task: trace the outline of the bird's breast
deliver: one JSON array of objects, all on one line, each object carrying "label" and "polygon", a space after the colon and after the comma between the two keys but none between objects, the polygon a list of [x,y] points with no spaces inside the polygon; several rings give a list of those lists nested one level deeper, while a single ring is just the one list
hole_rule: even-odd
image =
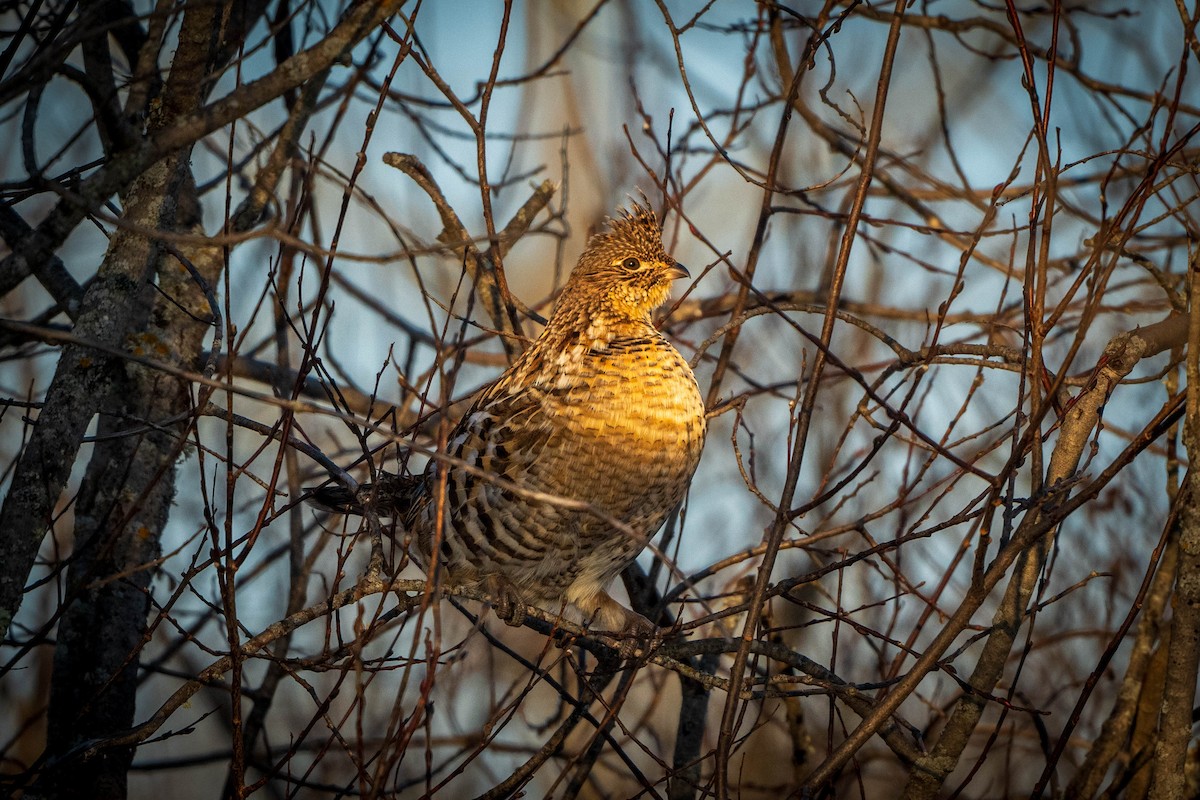
[{"label": "bird's breast", "polygon": [[551,415],[569,437],[578,437],[579,447],[595,454],[602,450],[617,451],[617,458],[684,458],[685,463],[697,456],[705,433],[704,405],[694,376],[687,362],[666,340],[657,335],[651,337],[615,338],[609,342],[574,345],[547,386]]}]

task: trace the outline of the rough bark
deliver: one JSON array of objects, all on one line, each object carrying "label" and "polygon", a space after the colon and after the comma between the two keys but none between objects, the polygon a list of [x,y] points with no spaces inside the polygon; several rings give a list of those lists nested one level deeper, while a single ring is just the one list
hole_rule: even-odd
[{"label": "rough bark", "polygon": [[[5,547],[15,555],[0,572],[0,627],[8,629],[29,570],[90,420],[98,413],[96,445],[75,505],[75,545],[67,575],[67,590],[57,638],[47,732],[46,765],[28,797],[124,798],[135,744],[88,750],[88,746],[133,727],[140,651],[148,637],[146,622],[154,564],[175,489],[175,467],[195,411],[188,386],[176,376],[101,353],[88,346],[91,341],[187,369],[198,362],[219,314],[211,290],[225,266],[222,249],[204,243],[195,184],[190,167],[191,143],[186,143],[147,168],[122,193],[125,209],[95,282],[85,294],[75,330],[82,342],[64,347],[43,413],[18,466],[3,512]],[[203,104],[217,66],[236,53],[238,43],[263,9],[264,3],[196,4],[186,7],[176,52],[160,105],[147,123],[147,140],[177,125]],[[286,152],[262,171],[274,176],[238,218],[252,225],[271,196],[269,189],[287,163]],[[310,102],[281,133],[280,148],[290,152],[314,104]],[[194,242],[166,246],[149,233],[157,230],[196,234]]]},{"label": "rough bark", "polygon": [[[98,404],[97,442],[76,502],[74,548],[68,573],[68,592],[56,643],[46,748],[51,761],[31,795],[45,797],[125,798],[133,747],[115,748],[82,763],[67,756],[79,743],[112,735],[133,725],[140,650],[144,640],[153,567],[175,489],[175,465],[189,423],[189,391],[179,379],[147,368],[110,361],[103,393],[94,399]],[[104,264],[117,274],[140,278],[127,288],[138,301],[128,324],[128,346],[174,363],[189,363],[201,349],[216,314],[208,304],[208,285],[218,277],[222,263],[219,251],[210,247],[185,247],[194,276],[152,239],[133,230],[199,231],[198,202],[189,164],[190,146],[153,165],[126,193],[125,227],[114,238]],[[151,126],[168,124],[178,111],[202,101],[222,29],[219,6],[203,4],[187,9],[161,115]],[[158,292],[150,291],[155,275]]]}]

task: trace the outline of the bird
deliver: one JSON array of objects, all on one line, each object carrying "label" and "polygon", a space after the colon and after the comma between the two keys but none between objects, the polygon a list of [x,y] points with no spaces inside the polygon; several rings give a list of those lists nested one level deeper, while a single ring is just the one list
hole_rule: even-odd
[{"label": "bird", "polygon": [[406,476],[377,473],[376,485],[364,484],[353,492],[335,484],[316,491],[311,500],[330,510],[358,514],[372,501],[379,516],[395,516],[415,545],[414,558],[422,568],[444,570],[443,579],[454,585],[480,585],[492,599],[496,615],[510,624],[522,624],[525,604],[547,609],[574,606],[595,631],[635,634],[655,633],[658,627],[610,596],[607,586],[633,560],[682,501],[698,465],[706,434],[705,406],[691,365],[653,324],[652,313],[666,302],[673,283],[691,274],[664,250],[661,221],[649,206],[635,201],[606,221],[606,227],[589,238],[541,333],[498,378],[486,385],[446,439],[445,458],[431,458],[422,474]]}]

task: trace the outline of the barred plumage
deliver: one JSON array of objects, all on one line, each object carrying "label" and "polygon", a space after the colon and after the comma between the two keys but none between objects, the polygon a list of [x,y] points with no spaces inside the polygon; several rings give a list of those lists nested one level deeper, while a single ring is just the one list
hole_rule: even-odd
[{"label": "barred plumage", "polygon": [[[590,239],[541,336],[494,382],[487,387],[450,436],[446,452],[477,470],[447,465],[442,536],[435,535],[439,462],[432,459],[422,477],[401,482],[399,517],[417,544],[416,561],[427,568],[440,538],[438,558],[450,582],[483,582],[498,599],[502,616],[519,601],[555,609],[563,602],[573,604],[601,630],[625,630],[650,624],[612,599],[604,588],[641,550],[681,500],[698,463],[706,429],[703,401],[689,364],[651,324],[651,313],[666,300],[672,280],[689,275],[663,249],[660,223],[651,210],[636,203]],[[603,515],[541,502],[528,494],[541,493],[590,504]],[[318,500],[340,506],[335,490]],[[357,497],[365,498],[372,490],[364,486]]]}]

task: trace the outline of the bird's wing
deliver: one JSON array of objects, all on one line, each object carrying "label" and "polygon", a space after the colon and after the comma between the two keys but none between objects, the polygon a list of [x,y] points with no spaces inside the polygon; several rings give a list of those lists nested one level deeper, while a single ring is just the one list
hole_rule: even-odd
[{"label": "bird's wing", "polygon": [[[545,402],[538,392],[525,387],[519,391],[497,391],[493,386],[479,400],[461,421],[452,435],[447,448],[448,454],[472,466],[474,470],[463,470],[471,479],[466,483],[487,482],[487,476],[494,476],[519,484],[548,442],[553,430]],[[502,489],[487,489],[490,495],[497,495]]]},{"label": "bird's wing", "polygon": [[[510,571],[520,565],[542,563],[548,543],[539,538],[545,509],[514,487],[545,491],[537,477],[536,463],[553,435],[548,413],[536,390],[504,391],[491,387],[460,422],[448,441],[446,451],[455,461],[446,465],[445,492],[447,534],[441,545],[443,556],[453,571],[455,564],[467,564],[483,573]],[[421,548],[430,552],[436,505],[427,505]],[[439,465],[432,461],[426,478],[430,480],[431,500],[436,501]]]}]

